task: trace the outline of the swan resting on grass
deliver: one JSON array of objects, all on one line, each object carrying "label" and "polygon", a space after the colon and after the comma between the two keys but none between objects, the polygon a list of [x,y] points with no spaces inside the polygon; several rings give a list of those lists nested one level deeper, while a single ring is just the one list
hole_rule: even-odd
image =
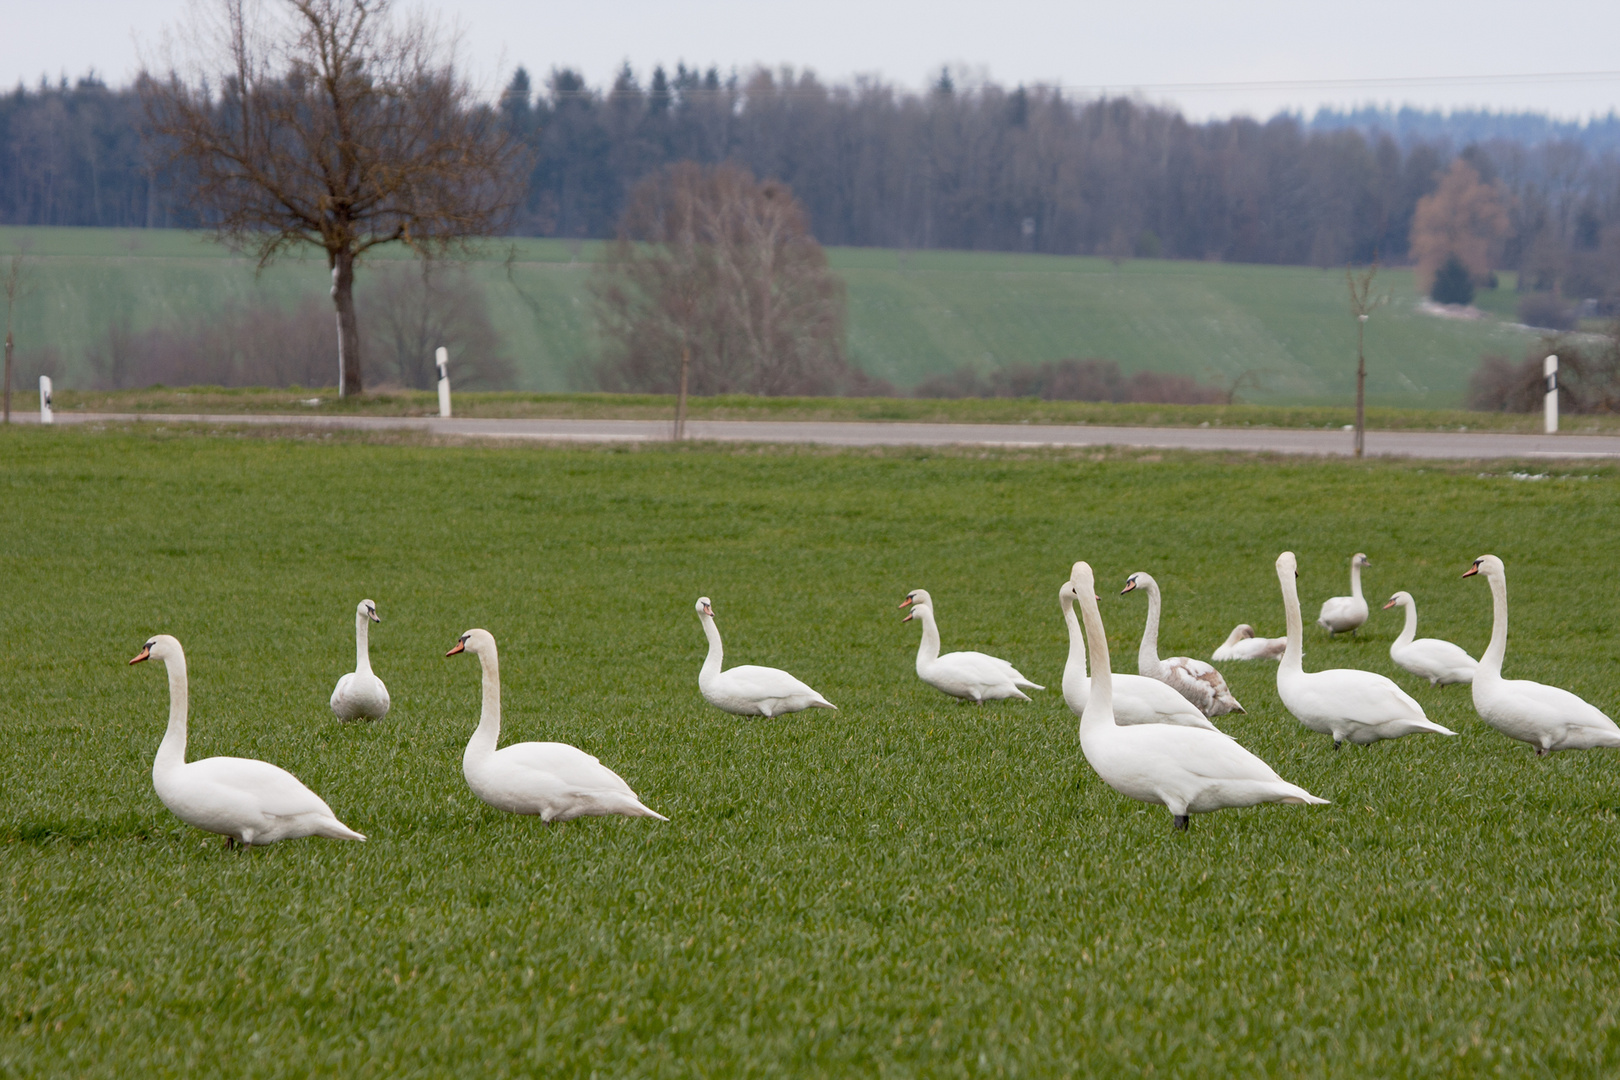
[{"label": "swan resting on grass", "polygon": [[1620,747],[1620,732],[1613,720],[1594,706],[1567,690],[1528,680],[1505,680],[1501,674],[1507,638],[1507,606],[1505,568],[1499,557],[1487,554],[1476,559],[1464,577],[1483,573],[1490,585],[1493,599],[1493,626],[1490,642],[1477,667],[1472,684],[1473,704],[1481,719],[1507,737],[1533,744],[1539,757],[1560,750]]},{"label": "swan resting on grass", "polygon": [[1172,813],[1174,829],[1187,830],[1190,814],[1267,803],[1323,804],[1327,801],[1281,779],[1275,771],[1225,733],[1209,729],[1162,724],[1118,725],[1113,712],[1113,685],[1106,636],[1094,592],[1094,576],[1088,564],[1076,562],[1073,581],[1081,606],[1092,671],[1091,693],[1081,718],[1080,739],[1084,756],[1102,780],[1119,793],[1142,802],[1163,805]]},{"label": "swan resting on grass", "polygon": [[307,836],[363,841],[365,837],[339,821],[327,803],[286,770],[264,761],[231,757],[213,757],[186,763],[189,693],[185,655],[179,642],[170,635],[158,634],[147,641],[130,665],[156,658],[165,662],[170,686],[170,713],[168,726],[153,764],[153,785],[160,800],[179,819],[202,830],[224,836],[226,845],[247,847]]},{"label": "swan resting on grass", "polygon": [[1139,675],[1160,680],[1185,697],[1208,717],[1234,712],[1245,713],[1244,709],[1231,693],[1222,675],[1208,663],[1188,657],[1173,657],[1161,660],[1158,654],[1158,637],[1161,609],[1161,594],[1155,579],[1147,573],[1138,572],[1129,576],[1121,595],[1143,588],[1148,596],[1148,613],[1139,649],[1138,662]]},{"label": "swan resting on grass", "polygon": [[381,623],[374,601],[365,598],[356,608],[356,670],[342,676],[336,685],[330,700],[330,708],[340,720],[367,719],[382,719],[390,709],[390,699],[385,684],[373,673],[369,659],[369,622]]},{"label": "swan resting on grass", "polygon": [[1360,745],[1416,733],[1456,734],[1443,726],[1429,721],[1420,704],[1384,675],[1356,669],[1334,669],[1309,673],[1303,670],[1302,619],[1297,592],[1297,561],[1293,552],[1287,550],[1278,556],[1275,565],[1283,597],[1287,622],[1287,647],[1277,674],[1278,693],[1287,709],[1308,729],[1332,735],[1335,750],[1346,740]]},{"label": "swan resting on grass", "polygon": [[1238,624],[1223,644],[1216,649],[1210,658],[1217,662],[1255,660],[1259,659],[1280,660],[1286,648],[1286,638],[1263,638],[1256,636],[1256,631],[1251,624]]},{"label": "swan resting on grass", "polygon": [[496,642],[491,634],[479,628],[465,632],[445,656],[468,651],[480,658],[482,673],[482,708],[480,722],[466,748],[463,760],[464,777],[475,796],[493,808],[513,813],[539,816],[544,823],[567,821],[584,816],[609,816],[667,818],[645,806],[624,780],[595,757],[567,744],[552,742],[522,742],[497,750],[500,728],[500,686]]},{"label": "swan resting on grass", "polygon": [[709,644],[709,650],[699,675],[699,689],[706,701],[724,711],[737,715],[763,716],[768,718],[811,708],[837,709],[834,705],[809,686],[784,670],[754,665],[741,665],[722,671],[723,648],[719,632],[714,622],[712,603],[708,597],[699,597],[695,607]]},{"label": "swan resting on grass", "polygon": [[1398,666],[1412,674],[1428,679],[1432,687],[1461,683],[1471,683],[1478,663],[1460,647],[1448,641],[1430,638],[1416,639],[1417,613],[1415,601],[1407,591],[1398,591],[1383,606],[1385,610],[1399,606],[1405,608],[1405,623],[1402,632],[1391,645],[1389,651],[1391,658]]},{"label": "swan resting on grass", "polygon": [[[1143,676],[1113,673],[1115,722],[1121,725],[1163,723],[1219,730],[1198,708],[1165,683]],[[1059,592],[1060,605],[1070,636],[1070,650],[1063,674],[1062,689],[1065,701],[1076,716],[1082,716],[1089,700],[1091,682],[1087,671],[1086,642],[1073,606],[1080,595],[1073,579],[1063,582]]]},{"label": "swan resting on grass", "polygon": [[908,593],[898,607],[911,609],[901,622],[916,620],[922,623],[922,634],[916,661],[916,671],[922,681],[952,696],[977,703],[1006,699],[1031,700],[1020,688],[1042,690],[1046,688],[1027,679],[1009,662],[983,653],[971,651],[939,655],[940,638],[929,593],[921,588]]}]

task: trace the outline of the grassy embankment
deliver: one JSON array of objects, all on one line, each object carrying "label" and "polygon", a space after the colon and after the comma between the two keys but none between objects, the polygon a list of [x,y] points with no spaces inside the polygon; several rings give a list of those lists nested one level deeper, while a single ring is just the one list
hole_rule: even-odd
[{"label": "grassy embankment", "polygon": [[[1114,358],[1126,372],[1149,370],[1186,374],[1224,387],[1251,371],[1262,383],[1244,399],[1275,404],[1339,405],[1353,398],[1355,341],[1342,270],[1140,260],[1115,265],[1103,259],[987,253],[830,249],[829,260],[848,287],[848,355],[864,370],[908,389],[928,375],[971,364],[987,370],[1012,362],[1040,362],[1075,356]],[[0,228],[0,255],[30,244],[32,288],[18,312],[18,338],[25,353],[45,343],[61,351],[63,388],[92,385],[86,357],[122,319],[135,331],[212,314],[230,302],[288,304],[300,297],[325,297],[330,281],[323,260],[289,259],[261,271],[200,235],[188,232]],[[492,242],[467,265],[488,301],[491,318],[518,370],[518,389],[551,393],[576,389],[597,350],[586,284],[601,245],[519,239],[509,278],[505,261],[513,243]],[[1368,325],[1369,401],[1382,405],[1449,409],[1462,403],[1468,378],[1485,352],[1519,358],[1536,338],[1507,324],[1514,295],[1506,289],[1480,296],[1493,319],[1464,323],[1419,313],[1409,271],[1389,270],[1379,279],[1393,299]],[[378,253],[379,260],[409,257],[398,251]]]},{"label": "grassy embankment", "polygon": [[[1539,759],[1474,719],[1466,689],[1429,690],[1388,662],[1399,619],[1378,611],[1360,639],[1308,638],[1309,666],[1362,666],[1392,675],[1458,734],[1335,751],[1281,709],[1270,664],[1226,665],[1247,714],[1222,721],[1246,746],[1334,805],[1223,811],[1175,835],[1165,813],[1116,796],[1089,771],[1057,689],[1067,645],[1053,594],[1077,557],[1098,567],[1115,668],[1130,670],[1144,605],[1111,592],[1130,570],[1151,569],[1166,589],[1165,651],[1206,655],[1238,620],[1282,632],[1273,556],[1296,549],[1306,607],[1345,590],[1348,554],[1370,552],[1369,597],[1408,588],[1422,604],[1423,631],[1481,650],[1489,627],[1488,589],[1457,576],[1483,550],[1506,558],[1514,607],[1510,673],[1565,685],[1614,713],[1620,630],[1611,571],[1620,518],[1620,472],[1586,464],[1535,484],[1467,468],[1153,455],[645,448],[640,451],[449,448],[31,429],[3,432],[0,740],[0,1070],[9,1075],[895,1075],[1596,1076],[1620,1071],[1620,928],[1615,909],[1616,757],[1596,751]],[[174,632],[189,650],[193,754],[262,756],[293,770],[371,839],[365,845],[305,840],[239,855],[172,818],[152,794],[150,768],[168,704],[162,671],[124,663],[154,631]],[[501,644],[506,741],[560,738],[598,754],[672,821],[586,820],[552,828],[485,809],[465,789],[459,758],[479,712],[476,663],[442,654],[471,625],[491,629]],[[1031,704],[959,705],[918,683],[911,669],[917,634],[894,605],[918,585],[936,595],[947,647],[991,650],[1051,687]],[[713,597],[730,661],[788,666],[841,708],[764,722],[718,714],[696,692],[704,642],[691,608],[699,593]],[[360,596],[379,602],[371,655],[396,704],[383,723],[343,725],[325,707],[333,681],[353,664],[352,613]]]}]

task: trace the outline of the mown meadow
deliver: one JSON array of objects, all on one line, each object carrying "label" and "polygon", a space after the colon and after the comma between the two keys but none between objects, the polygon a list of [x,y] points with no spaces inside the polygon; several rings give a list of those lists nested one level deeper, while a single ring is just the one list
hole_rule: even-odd
[{"label": "mown meadow", "polygon": [[[0,644],[0,1074],[309,1076],[1071,1075],[1312,1076],[1612,1075],[1620,1066],[1620,928],[1614,865],[1620,818],[1620,758],[1598,751],[1538,758],[1475,719],[1465,687],[1431,690],[1389,663],[1399,616],[1378,611],[1355,639],[1307,632],[1307,667],[1360,666],[1392,675],[1457,734],[1335,750],[1282,711],[1271,664],[1223,666],[1247,713],[1222,727],[1331,806],[1254,808],[1198,817],[1178,835],[1165,812],[1114,795],[1088,769],[1058,689],[1067,643],[1055,595],[1075,558],[1097,567],[1116,670],[1132,670],[1146,602],[1116,593],[1130,571],[1150,570],[1165,589],[1164,651],[1207,656],[1237,621],[1283,630],[1273,559],[1285,547],[1299,553],[1305,607],[1346,590],[1348,556],[1367,551],[1371,600],[1407,588],[1420,604],[1420,632],[1481,650],[1489,633],[1489,590],[1458,575],[1486,550],[1506,560],[1513,616],[1507,673],[1556,683],[1620,712],[1614,537],[1620,534],[1620,475],[1612,466],[1365,463],[1132,453],[864,452],[709,446],[574,449],[429,445],[354,437],[27,428],[0,432]],[[174,633],[188,650],[193,758],[222,753],[274,760],[320,792],[367,843],[302,840],[239,854],[171,817],[152,792],[150,770],[168,706],[161,669],[125,664],[152,632]],[[476,662],[443,652],[476,625],[501,645],[506,741],[562,739],[598,755],[671,821],[588,819],[554,827],[488,810],[464,786],[459,760],[479,712]],[[914,678],[917,630],[895,606],[915,586],[935,596],[945,647],[995,652],[1050,688],[1030,704],[958,705]],[[841,707],[767,721],[735,718],[705,706],[695,680],[706,647],[691,605],[711,596],[729,662],[786,666]],[[395,704],[381,723],[339,724],[325,701],[353,660],[353,611],[362,596],[378,602],[370,655]]]}]

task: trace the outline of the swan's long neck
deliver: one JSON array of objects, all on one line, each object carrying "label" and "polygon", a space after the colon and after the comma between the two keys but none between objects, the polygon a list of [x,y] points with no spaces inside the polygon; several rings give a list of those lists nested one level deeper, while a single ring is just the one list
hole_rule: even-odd
[{"label": "swan's long neck", "polygon": [[1072,598],[1066,595],[1060,597],[1060,603],[1069,634],[1069,650],[1065,670],[1065,679],[1072,677],[1084,678],[1088,677],[1087,664],[1086,643],[1079,620],[1074,611]]},{"label": "swan's long neck", "polygon": [[1290,574],[1284,574],[1279,576],[1285,607],[1287,643],[1284,654],[1280,662],[1280,668],[1289,668],[1302,671],[1303,651],[1302,639],[1303,635],[1302,620],[1296,584]]},{"label": "swan's long neck", "polygon": [[920,675],[938,659],[940,646],[940,637],[931,607],[927,605],[913,607],[914,618],[922,624],[922,632],[917,655],[916,668]]},{"label": "swan's long neck", "polygon": [[371,674],[372,670],[369,661],[369,618],[363,611],[356,615],[356,628],[355,633],[356,639],[357,661],[356,672],[363,674]]},{"label": "swan's long neck", "polygon": [[477,758],[486,758],[494,753],[499,738],[501,722],[500,683],[498,668],[498,654],[492,645],[488,650],[478,653],[482,670],[482,705],[480,722],[468,744],[464,756],[464,762],[470,762]]},{"label": "swan's long neck", "polygon": [[1417,625],[1417,616],[1415,600],[1405,603],[1405,621],[1404,628],[1392,647],[1402,647],[1411,643],[1415,637]]},{"label": "swan's long neck", "polygon": [[1493,601],[1493,626],[1489,644],[1479,663],[1479,671],[1493,676],[1500,677],[1506,646],[1508,627],[1507,597],[1505,577],[1498,574],[1488,575]]},{"label": "swan's long neck", "polygon": [[1353,559],[1351,567],[1351,595],[1358,600],[1363,600],[1360,572],[1361,572],[1361,566],[1358,560]]},{"label": "swan's long neck", "polygon": [[187,741],[188,695],[188,678],[185,658],[182,654],[166,657],[170,696],[170,714],[167,728],[153,764],[154,776],[184,765]]},{"label": "swan's long neck", "polygon": [[1155,581],[1146,585],[1148,604],[1148,613],[1139,650],[1138,663],[1139,672],[1144,673],[1158,670],[1160,663],[1158,649],[1158,637],[1161,612],[1161,595]]},{"label": "swan's long neck", "polygon": [[1115,726],[1112,704],[1112,676],[1105,632],[1096,601],[1089,590],[1082,590],[1081,605],[1091,669],[1090,694],[1081,719],[1081,729]]},{"label": "swan's long neck", "polygon": [[721,637],[712,617],[702,613],[700,620],[710,647],[700,673],[700,683],[721,674],[723,660],[723,649]]}]

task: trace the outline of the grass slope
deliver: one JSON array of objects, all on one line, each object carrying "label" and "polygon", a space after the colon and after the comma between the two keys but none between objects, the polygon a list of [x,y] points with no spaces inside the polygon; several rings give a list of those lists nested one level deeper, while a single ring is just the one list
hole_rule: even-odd
[{"label": "grass slope", "polygon": [[[1354,397],[1354,346],[1343,270],[1141,260],[1115,265],[1103,259],[988,253],[829,249],[829,260],[848,285],[850,355],[861,368],[904,387],[966,363],[989,369],[1011,362],[1039,362],[1077,355],[1115,358],[1126,371],[1164,370],[1226,385],[1249,370],[1261,376],[1262,390],[1246,392],[1247,400],[1335,405]],[[127,316],[137,330],[257,295],[282,304],[301,294],[324,296],[330,279],[322,259],[290,259],[262,271],[194,232],[0,228],[0,254],[25,245],[37,260],[37,289],[19,311],[19,341],[54,343],[72,365],[64,384],[86,379],[82,359],[115,319]],[[521,390],[556,391],[578,387],[583,362],[596,354],[586,283],[600,244],[572,247],[560,240],[492,241],[471,271],[484,286],[494,324],[517,363]],[[1409,271],[1390,270],[1379,279],[1393,301],[1367,325],[1368,399],[1378,404],[1444,408],[1461,404],[1468,377],[1486,351],[1518,358],[1533,338],[1499,321],[1456,322],[1419,313]],[[516,247],[510,280],[503,260]],[[382,251],[377,258],[405,258],[402,251]]]},{"label": "grass slope", "polygon": [[[1489,622],[1488,590],[1457,575],[1483,550],[1507,559],[1514,609],[1510,673],[1563,684],[1615,712],[1613,538],[1620,529],[1620,478],[1606,467],[1536,484],[1465,470],[1184,457],[649,448],[642,451],[432,448],[317,437],[292,439],[0,431],[4,558],[0,742],[0,1071],[7,1075],[467,1076],[908,1075],[1428,1076],[1613,1074],[1620,1063],[1615,875],[1616,758],[1596,751],[1539,759],[1474,720],[1465,690],[1430,691],[1388,663],[1399,618],[1378,612],[1361,640],[1308,638],[1310,666],[1357,665],[1392,674],[1458,735],[1334,751],[1281,710],[1271,664],[1225,666],[1248,713],[1223,725],[1281,772],[1334,804],[1220,812],[1174,835],[1166,812],[1115,796],[1088,769],[1057,687],[1067,646],[1054,595],[1075,557],[1098,567],[1115,666],[1129,671],[1145,606],[1110,591],[1132,570],[1151,569],[1166,589],[1165,651],[1206,654],[1238,620],[1282,632],[1272,558],[1285,546],[1300,552],[1306,606],[1344,590],[1349,553],[1370,552],[1369,595],[1412,590],[1427,632],[1481,650]],[[187,646],[193,692],[191,755],[259,755],[293,770],[371,839],[365,845],[306,840],[240,855],[170,817],[150,788],[168,698],[162,671],[123,663],[157,630]],[[491,629],[503,652],[505,741],[561,738],[600,756],[672,821],[586,820],[554,828],[484,809],[463,785],[459,758],[479,712],[476,663],[441,655],[471,625]],[[917,631],[894,608],[917,585],[936,595],[947,648],[985,648],[1053,687],[1031,704],[957,705],[913,677]],[[691,602],[713,596],[730,661],[788,666],[841,708],[766,722],[708,709],[694,685],[705,647]],[[364,595],[380,604],[371,655],[396,704],[383,723],[342,725],[325,708],[333,681],[352,664],[352,605]]]}]

